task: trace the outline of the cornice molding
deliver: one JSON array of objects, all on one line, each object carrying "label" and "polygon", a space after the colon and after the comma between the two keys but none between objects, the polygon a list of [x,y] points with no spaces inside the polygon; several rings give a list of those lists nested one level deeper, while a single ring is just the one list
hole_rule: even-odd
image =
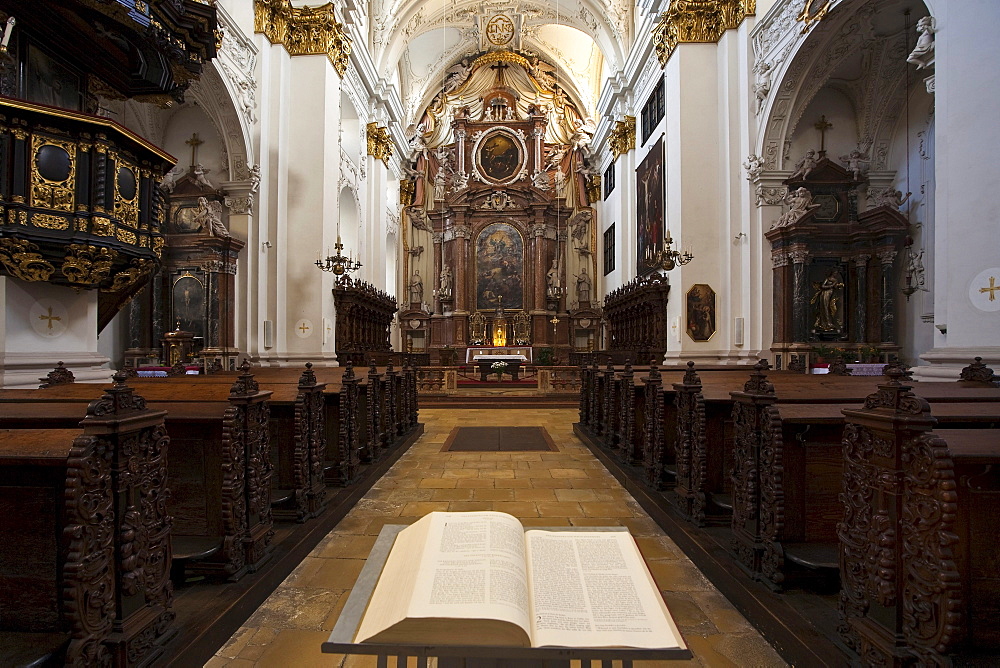
[{"label": "cornice molding", "polygon": [[716,43],[727,30],[737,28],[747,16],[755,14],[756,8],[756,0],[674,0],[653,31],[653,40],[657,56],[662,68],[680,43]]},{"label": "cornice molding", "polygon": [[343,25],[336,20],[333,2],[317,7],[292,7],[290,0],[255,0],[254,5],[255,32],[263,34],[273,44],[282,44],[290,56],[305,55],[326,55],[339,75],[343,77],[348,67],[351,50],[351,39],[347,34]]}]

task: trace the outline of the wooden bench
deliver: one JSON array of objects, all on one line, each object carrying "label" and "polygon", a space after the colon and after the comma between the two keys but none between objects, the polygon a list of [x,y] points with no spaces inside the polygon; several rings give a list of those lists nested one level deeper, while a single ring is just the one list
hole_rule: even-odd
[{"label": "wooden bench", "polygon": [[0,639],[0,664],[11,665],[57,662],[72,665],[146,665],[162,654],[162,645],[176,632],[172,627],[171,547],[166,466],[168,443],[162,411],[151,409],[125,383],[121,373],[106,394],[86,405],[72,404],[78,426],[68,429],[0,430]]},{"label": "wooden bench", "polygon": [[[304,521],[319,514],[326,502],[326,489],[324,469],[326,456],[326,414],[324,392],[325,384],[318,382],[310,362],[301,374],[289,368],[281,382],[263,381],[271,395],[269,401],[269,431],[271,442],[270,453],[273,470],[271,497],[273,517],[278,520]],[[187,376],[136,379],[132,382],[151,400],[190,401],[225,401],[234,378],[229,374],[213,374],[199,377]],[[260,386],[261,381],[255,373],[255,379]]]},{"label": "wooden bench", "polygon": [[938,430],[929,403],[896,377],[860,408],[845,411],[843,513],[838,532],[842,548],[840,556],[842,633],[845,641],[869,661],[893,665],[951,665],[953,656],[980,657],[980,661],[996,660],[1000,639],[1000,574],[996,546],[996,528],[1000,522],[1000,477],[1000,430]]},{"label": "wooden bench", "polygon": [[[171,439],[168,473],[172,494],[168,508],[175,519],[173,528],[175,575],[179,577],[184,572],[237,579],[259,567],[269,556],[268,546],[274,533],[270,504],[272,468],[270,452],[268,391],[260,391],[251,374],[244,372],[237,377],[225,397],[208,384],[199,393],[186,386],[185,401],[151,401],[150,406],[166,412],[165,424]],[[75,407],[95,388],[89,384],[74,384],[39,390],[0,390],[0,425],[13,428],[42,424],[53,427],[67,427],[73,424]],[[179,392],[150,391],[154,385],[143,385],[144,392],[179,399]]]}]

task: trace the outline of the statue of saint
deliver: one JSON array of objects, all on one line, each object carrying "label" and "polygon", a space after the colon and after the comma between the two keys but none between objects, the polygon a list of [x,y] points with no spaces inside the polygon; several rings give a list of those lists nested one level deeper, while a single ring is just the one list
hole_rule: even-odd
[{"label": "statue of saint", "polygon": [[586,266],[581,267],[581,272],[577,277],[577,298],[579,303],[581,304],[590,302],[590,298],[592,285],[591,280],[587,272]]},{"label": "statue of saint", "polygon": [[833,332],[840,331],[843,326],[842,300],[840,295],[844,285],[840,272],[835,267],[821,283],[812,283],[815,292],[809,303],[817,306],[817,312],[813,327],[816,331]]},{"label": "statue of saint", "polygon": [[442,299],[449,299],[452,295],[452,271],[448,265],[444,265],[440,274],[440,281],[439,294]]},{"label": "statue of saint", "polygon": [[415,270],[410,280],[409,284],[410,302],[419,304],[422,302],[423,294],[423,281],[419,274],[419,270]]}]

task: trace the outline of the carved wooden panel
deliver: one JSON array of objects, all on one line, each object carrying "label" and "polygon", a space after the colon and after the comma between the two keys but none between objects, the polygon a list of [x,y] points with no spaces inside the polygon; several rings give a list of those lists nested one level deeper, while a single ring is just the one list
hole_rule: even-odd
[{"label": "carved wooden panel", "polygon": [[676,391],[675,403],[676,407],[677,437],[675,453],[676,471],[676,484],[673,498],[675,505],[683,516],[697,526],[703,526],[705,519],[705,482],[707,462],[706,454],[705,411],[701,380],[694,370],[694,362],[689,362],[683,381],[673,386]]}]

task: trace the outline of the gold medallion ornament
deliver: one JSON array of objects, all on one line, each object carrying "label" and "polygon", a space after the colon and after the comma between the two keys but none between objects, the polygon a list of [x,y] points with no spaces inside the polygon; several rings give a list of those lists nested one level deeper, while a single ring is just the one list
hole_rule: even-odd
[{"label": "gold medallion ornament", "polygon": [[502,47],[508,45],[514,37],[514,23],[510,18],[502,14],[493,16],[487,23],[486,28],[486,37],[491,44]]}]

